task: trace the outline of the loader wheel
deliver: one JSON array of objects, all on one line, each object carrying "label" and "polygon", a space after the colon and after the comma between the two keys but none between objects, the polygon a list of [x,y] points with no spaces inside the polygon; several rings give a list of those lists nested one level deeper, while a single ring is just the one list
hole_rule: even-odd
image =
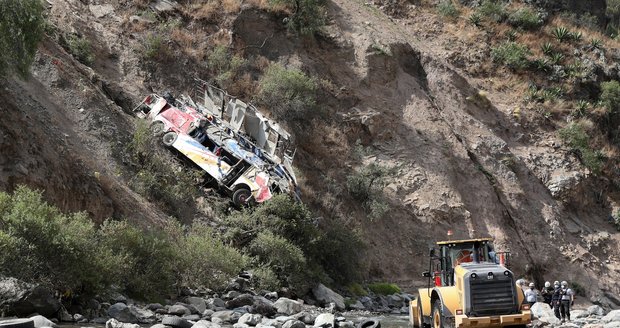
[{"label": "loader wheel", "polygon": [[417,317],[415,318],[414,327],[417,328],[430,328],[430,326],[429,325],[424,323],[420,297],[418,297],[417,304],[418,311],[417,313]]},{"label": "loader wheel", "polygon": [[432,314],[432,328],[454,328],[454,318],[446,318],[443,313],[442,308],[441,300],[436,300],[433,307]]}]

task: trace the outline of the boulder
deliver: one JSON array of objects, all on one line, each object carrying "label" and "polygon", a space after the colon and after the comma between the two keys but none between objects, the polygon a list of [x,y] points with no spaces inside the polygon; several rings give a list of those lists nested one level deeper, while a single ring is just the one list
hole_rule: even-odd
[{"label": "boulder", "polygon": [[323,313],[319,315],[318,315],[314,323],[314,327],[329,328],[333,328],[335,325],[335,318],[333,314],[329,313]]},{"label": "boulder", "polygon": [[[120,322],[125,323],[137,323],[139,322],[134,312],[132,312],[130,308],[124,303],[119,302],[110,306],[108,310],[108,317],[115,319]],[[107,325],[109,321],[105,323]],[[114,328],[119,328],[117,327],[111,327]],[[114,324],[114,322],[111,323]]]},{"label": "boulder", "polygon": [[588,312],[585,310],[572,310],[570,311],[571,315],[571,319],[576,319],[588,317]]},{"label": "boulder", "polygon": [[605,315],[605,311],[604,310],[601,306],[597,305],[593,305],[589,307],[588,306],[587,313],[590,315],[603,316]]},{"label": "boulder", "polygon": [[59,320],[62,322],[74,322],[74,317],[70,314],[69,313],[65,307],[61,305],[61,307],[59,310],[57,315]]},{"label": "boulder", "polygon": [[220,319],[218,320],[225,323],[236,323],[241,316],[241,314],[237,312],[230,310],[226,310],[222,311],[213,312],[211,321],[216,322],[215,318],[216,319]]},{"label": "boulder", "polygon": [[620,321],[613,321],[611,322],[607,323],[602,327],[605,328],[620,328]]},{"label": "boulder", "polygon": [[191,314],[191,310],[185,306],[181,304],[177,304],[170,306],[170,308],[168,310],[168,314],[181,316],[185,315],[189,315]]},{"label": "boulder", "polygon": [[245,324],[250,326],[254,326],[261,322],[262,316],[263,315],[257,314],[253,314],[248,313],[244,314],[239,318],[238,323]]},{"label": "boulder", "polygon": [[233,326],[233,328],[249,328],[250,326],[246,324],[239,323],[235,323]]},{"label": "boulder", "polygon": [[308,312],[304,311],[294,315],[293,314],[293,318],[303,322],[308,325],[310,325],[314,324],[316,317],[316,315],[314,315]]},{"label": "boulder", "polygon": [[265,327],[270,327],[281,328],[282,324],[283,323],[275,319],[264,318],[260,321],[262,322],[257,326],[261,325]]},{"label": "boulder", "polygon": [[50,320],[41,315],[36,315],[29,318],[29,319],[33,320],[35,328],[48,327],[56,328],[58,325]]},{"label": "boulder", "polygon": [[275,302],[274,305],[278,313],[282,313],[284,314],[291,315],[300,312],[302,309],[302,303],[286,298],[282,297]]},{"label": "boulder", "polygon": [[190,321],[199,321],[201,318],[201,316],[197,314],[191,314],[189,315],[185,315],[181,317],[184,319]]},{"label": "boulder", "polygon": [[344,322],[339,322],[338,325],[339,328],[355,328],[355,326],[353,322],[351,321],[342,321]]},{"label": "boulder", "polygon": [[616,322],[620,322],[620,310],[613,310],[611,311],[600,320],[604,323]]},{"label": "boulder", "polygon": [[242,294],[237,291],[232,290],[223,295],[223,299],[228,300],[232,300]]},{"label": "boulder", "polygon": [[[117,320],[113,318],[111,319],[110,319],[105,323],[105,327],[108,328],[142,328],[137,324],[120,322]],[[125,303],[120,303],[123,304]]]},{"label": "boulder", "polygon": [[560,320],[556,318],[553,311],[549,305],[541,302],[538,302],[531,306],[531,310],[533,317],[538,319],[542,322],[554,325],[560,324]]},{"label": "boulder", "polygon": [[14,278],[0,278],[0,308],[6,309],[6,315],[26,316],[35,313],[48,317],[52,316],[57,313],[60,308],[61,304],[54,296],[52,291],[46,287],[29,284]]},{"label": "boulder", "polygon": [[285,322],[282,326],[282,328],[306,328],[305,324],[302,322],[298,320],[293,320],[295,319]]},{"label": "boulder", "polygon": [[277,326],[273,326],[265,325],[261,323],[260,323],[255,327],[258,328],[281,328],[281,326],[275,327]]},{"label": "boulder", "polygon": [[158,303],[151,303],[147,305],[146,308],[147,309],[151,311],[155,311],[161,309],[165,308],[164,307],[162,304]]},{"label": "boulder", "polygon": [[211,310],[226,308],[226,304],[222,299],[218,298],[211,298],[206,301],[206,305],[208,309],[213,309]]},{"label": "boulder", "polygon": [[272,300],[274,301],[278,299],[278,293],[276,292],[267,292],[269,293],[265,293],[264,297],[270,300]]},{"label": "boulder", "polygon": [[208,309],[204,311],[202,315],[202,319],[210,320],[211,317],[215,311]]},{"label": "boulder", "polygon": [[204,299],[199,297],[187,297],[185,301],[190,305],[191,305],[195,308],[196,308],[199,313],[203,313],[207,308],[207,305]]},{"label": "boulder", "polygon": [[254,297],[252,295],[248,294],[242,294],[226,302],[226,306],[228,309],[232,309],[241,307],[247,305],[253,305],[254,301]]},{"label": "boulder", "polygon": [[155,315],[155,313],[150,310],[141,308],[133,305],[129,305],[130,312],[134,314],[137,319],[139,323],[147,324],[151,324],[155,322],[157,319]]},{"label": "boulder", "polygon": [[155,324],[150,327],[151,328],[169,328],[169,327],[160,323],[156,324]]},{"label": "boulder", "polygon": [[192,328],[221,328],[221,326],[219,324],[204,320],[200,320],[193,325]]},{"label": "boulder", "polygon": [[271,316],[275,315],[277,311],[275,307],[274,308],[274,303],[267,299],[267,298],[259,296],[254,296],[253,298],[253,302],[252,306],[250,310],[251,313],[256,313],[260,314],[264,316]]},{"label": "boulder", "polygon": [[354,310],[364,310],[365,308],[361,301],[357,300],[355,303],[351,304],[348,305],[349,309]]},{"label": "boulder", "polygon": [[312,292],[315,298],[320,304],[324,306],[330,303],[334,303],[338,310],[342,311],[346,309],[343,297],[337,293],[320,283],[313,288]]}]

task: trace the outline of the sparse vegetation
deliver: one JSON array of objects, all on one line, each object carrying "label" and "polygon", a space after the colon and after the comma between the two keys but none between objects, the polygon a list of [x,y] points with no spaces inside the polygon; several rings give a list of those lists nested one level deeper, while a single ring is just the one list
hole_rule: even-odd
[{"label": "sparse vegetation", "polygon": [[[609,220],[612,225],[619,231],[620,231],[620,210],[618,210],[615,214],[611,215],[610,214]],[[1,242],[1,234],[0,237],[0,246],[2,245]]]},{"label": "sparse vegetation", "polygon": [[34,59],[38,44],[44,33],[45,22],[43,16],[43,3],[38,0],[3,0],[0,6],[0,76],[4,76],[11,72],[15,72],[19,74],[23,77],[27,76],[30,67]]},{"label": "sparse vegetation", "polygon": [[513,26],[522,28],[526,30],[532,30],[537,28],[541,26],[543,22],[539,15],[531,9],[527,7],[519,9],[512,13],[508,17],[508,23]]},{"label": "sparse vegetation", "polygon": [[198,193],[196,186],[202,177],[202,172],[186,168],[179,171],[178,167],[166,153],[159,151],[158,138],[153,136],[146,122],[140,121],[134,133],[133,138],[126,148],[131,160],[132,165],[136,172],[129,182],[130,186],[148,199],[155,202],[172,215],[177,215],[190,207]]},{"label": "sparse vegetation", "polygon": [[378,295],[391,295],[402,292],[401,291],[401,290],[396,284],[390,283],[373,283],[368,285],[368,288],[374,293]]},{"label": "sparse vegetation", "polygon": [[572,113],[572,117],[579,118],[584,117],[586,116],[591,105],[588,101],[581,99],[579,100],[578,100]]},{"label": "sparse vegetation", "polygon": [[444,16],[454,18],[459,16],[460,12],[456,6],[454,4],[452,0],[441,0],[437,5],[437,9],[440,14]]},{"label": "sparse vegetation", "polygon": [[375,54],[387,56],[392,56],[392,54],[390,48],[378,43],[373,43],[371,46],[371,47],[374,51]]},{"label": "sparse vegetation", "polygon": [[289,29],[297,32],[303,35],[313,35],[321,30],[325,24],[326,20],[326,11],[323,0],[269,0],[270,4],[284,6],[293,13],[287,18],[286,22]]},{"label": "sparse vegetation", "polygon": [[553,50],[553,46],[550,42],[546,42],[541,45],[541,49],[543,53],[544,54],[548,56],[552,55],[554,51]]},{"label": "sparse vegetation", "polygon": [[491,53],[492,57],[495,62],[501,63],[513,69],[523,69],[529,66],[529,62],[528,57],[531,53],[528,47],[524,45],[514,42],[507,41],[503,43],[496,47],[492,49]]},{"label": "sparse vegetation", "polygon": [[614,80],[601,83],[601,90],[600,101],[603,107],[604,107],[611,113],[617,113],[620,109],[620,82]]},{"label": "sparse vegetation", "polygon": [[207,65],[214,73],[216,82],[225,87],[237,76],[241,68],[246,64],[246,60],[237,55],[230,54],[229,50],[224,46],[220,45],[215,47],[207,56]]},{"label": "sparse vegetation", "polygon": [[367,296],[368,294],[368,292],[358,283],[352,283],[347,286],[348,293],[349,292],[351,295],[356,296]]},{"label": "sparse vegetation", "polygon": [[382,196],[382,191],[385,184],[385,180],[391,173],[391,169],[373,163],[352,174],[347,177],[347,188],[351,196],[362,203],[367,211],[369,219],[374,220],[380,219],[389,211],[389,207],[386,203]]},{"label": "sparse vegetation", "polygon": [[80,62],[88,66],[92,65],[94,61],[94,52],[91,44],[89,40],[85,37],[71,34],[65,37],[66,40],[67,50]]},{"label": "sparse vegetation", "polygon": [[602,154],[595,151],[590,147],[590,137],[587,133],[582,124],[573,122],[558,131],[560,138],[570,147],[575,151],[583,164],[594,173],[599,173],[602,167],[603,161]]},{"label": "sparse vegetation", "polygon": [[594,50],[595,49],[602,49],[603,45],[601,40],[599,39],[591,39],[590,42],[590,48]]},{"label": "sparse vegetation", "polygon": [[278,64],[272,64],[267,70],[265,74],[260,81],[260,91],[258,95],[258,100],[267,106],[277,118],[293,123],[297,123],[312,116],[316,103],[316,99],[315,92],[318,86],[316,81],[297,69],[288,69]]},{"label": "sparse vegetation", "polygon": [[478,13],[472,13],[469,17],[468,19],[471,24],[477,27],[481,27],[481,15]]},{"label": "sparse vegetation", "polygon": [[143,42],[143,54],[144,58],[151,60],[156,60],[165,58],[167,53],[167,47],[164,43],[164,39],[158,32],[153,32],[146,35]]},{"label": "sparse vegetation", "polygon": [[505,5],[500,1],[496,0],[484,0],[477,10],[477,13],[497,23],[502,22],[508,17],[508,12]]}]

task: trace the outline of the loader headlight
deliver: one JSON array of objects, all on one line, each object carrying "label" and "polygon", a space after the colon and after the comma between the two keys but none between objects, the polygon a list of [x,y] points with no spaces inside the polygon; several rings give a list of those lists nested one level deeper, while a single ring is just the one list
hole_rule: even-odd
[{"label": "loader headlight", "polygon": [[506,270],[505,272],[504,270],[504,275],[506,276],[510,276],[511,272],[510,274],[510,271]]},{"label": "loader headlight", "polygon": [[494,276],[493,272],[489,272],[487,276],[487,279],[491,280],[495,277]]},{"label": "loader headlight", "polygon": [[477,274],[476,273],[472,273],[470,277],[473,279],[476,279],[477,278]]}]

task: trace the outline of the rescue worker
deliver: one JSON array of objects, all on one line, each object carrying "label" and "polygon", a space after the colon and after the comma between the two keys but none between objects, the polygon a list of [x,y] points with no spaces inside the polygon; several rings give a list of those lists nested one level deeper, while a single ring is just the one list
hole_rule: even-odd
[{"label": "rescue worker", "polygon": [[561,289],[559,281],[555,281],[554,284],[554,290],[552,296],[551,305],[554,311],[554,315],[559,319],[561,319],[560,312]]},{"label": "rescue worker", "polygon": [[546,281],[544,285],[544,288],[541,289],[541,296],[543,297],[544,301],[544,303],[548,304],[552,308],[551,303],[553,292],[554,290],[549,281]]},{"label": "rescue worker", "polygon": [[529,285],[529,289],[525,291],[525,302],[529,304],[530,306],[530,308],[536,303],[537,299],[537,292],[535,288],[535,284],[534,283],[530,283]]},{"label": "rescue worker", "polygon": [[562,281],[561,286],[561,293],[560,291],[561,299],[560,304],[561,320],[562,324],[566,320],[570,321],[570,308],[574,301],[574,293],[571,288],[569,288],[566,281]]}]

